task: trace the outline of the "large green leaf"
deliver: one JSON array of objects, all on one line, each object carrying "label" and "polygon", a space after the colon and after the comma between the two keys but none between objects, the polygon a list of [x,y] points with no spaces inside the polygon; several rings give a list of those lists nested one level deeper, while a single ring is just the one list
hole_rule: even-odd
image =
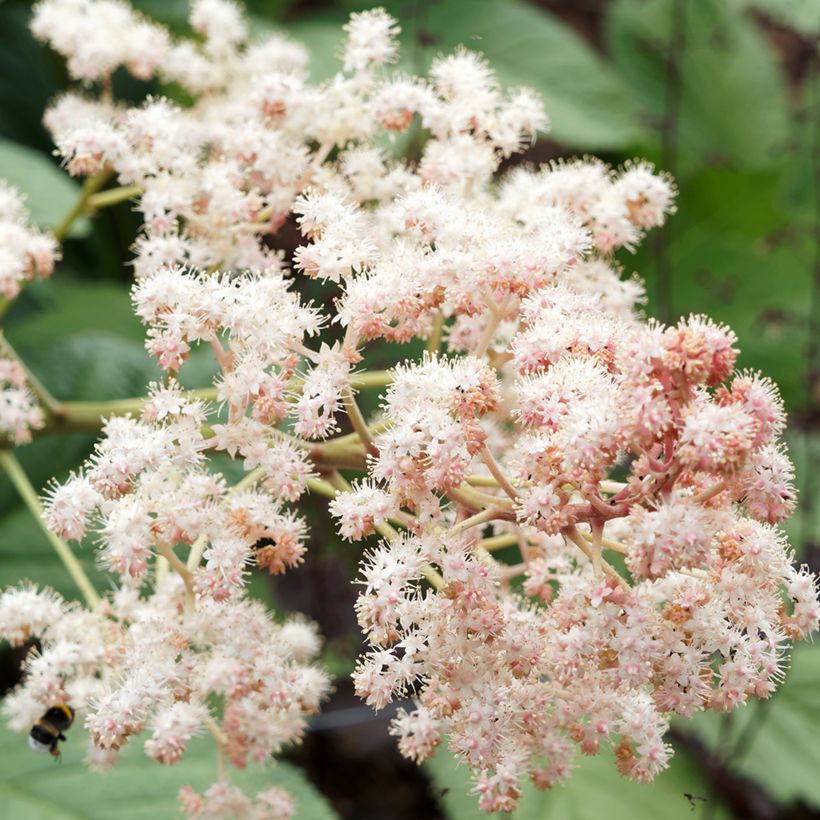
[{"label": "large green leaf", "polygon": [[[52,229],[57,227],[76,202],[80,194],[80,186],[58,167],[55,161],[41,153],[25,146],[0,138],[0,179],[5,179],[26,195],[26,204],[31,214],[32,223],[44,229]],[[78,237],[88,235],[91,225],[86,217],[75,222],[69,236]]]},{"label": "large green leaf", "polygon": [[[702,777],[684,756],[675,756],[671,767],[650,784],[636,784],[618,774],[611,755],[603,753],[593,758],[583,757],[566,785],[556,786],[547,791],[539,791],[529,784],[524,785],[520,808],[511,816],[516,820],[633,820],[639,818],[663,818],[667,820],[691,820],[693,809],[707,799],[708,789]],[[458,765],[455,758],[441,750],[426,766],[433,779],[448,815],[453,820],[479,820],[487,816],[478,809],[476,796],[469,794],[470,785],[467,767]],[[716,819],[726,816],[718,805],[712,817]]]},{"label": "large green leaf", "polygon": [[[613,150],[633,145],[645,135],[639,112],[628,87],[618,76],[613,67],[562,21],[544,10],[520,0],[456,0],[425,6],[424,32],[432,34],[431,46],[422,49],[417,42],[419,24],[413,14],[418,10],[401,0],[392,0],[384,6],[401,21],[402,29],[402,69],[423,72],[434,56],[452,51],[459,43],[484,53],[505,85],[533,87],[541,94],[552,123],[551,137],[581,150]],[[324,78],[339,66],[333,55],[338,55],[342,38],[338,28],[345,18],[337,9],[293,23],[288,30],[298,39],[303,39],[313,51],[315,77]],[[346,10],[371,7],[370,3],[342,3]]]},{"label": "large green leaf", "polygon": [[680,50],[680,95],[676,142],[683,167],[691,168],[706,162],[739,167],[761,167],[777,162],[790,133],[786,91],[775,56],[759,29],[732,4],[718,0],[699,0],[695,3],[678,0],[619,0],[609,6],[604,28],[611,57],[640,100],[647,114],[661,126],[670,99],[667,65],[671,48],[677,40]]},{"label": "large green leaf", "polygon": [[787,431],[786,440],[795,469],[795,485],[800,491],[797,508],[793,516],[782,525],[796,551],[796,559],[798,563],[810,557],[809,548],[820,549],[820,476],[817,469],[820,464],[820,432],[804,429],[795,426]]},{"label": "large green leaf", "polygon": [[763,14],[775,21],[808,37],[817,36],[820,32],[820,4],[814,0],[738,0],[741,6],[746,6]]},{"label": "large green leaf", "polygon": [[[816,809],[820,809],[820,779],[816,776],[820,768],[820,745],[818,741],[818,716],[820,712],[820,647],[803,645],[794,650],[785,681],[769,701],[754,702],[733,713],[728,737],[724,731],[725,747],[731,750],[727,763],[732,769],[757,781],[773,796],[786,802],[802,799]],[[721,718],[713,713],[703,713],[694,718],[694,729],[711,745],[715,745],[721,728]]]},{"label": "large green leaf", "polygon": [[[90,773],[82,762],[85,751],[86,735],[78,726],[68,731],[68,740],[62,745],[63,759],[59,765],[48,756],[35,754],[28,749],[25,737],[13,734],[4,727],[0,732],[0,820],[150,820],[181,817],[177,800],[179,787],[188,784],[198,791],[206,789],[216,778],[216,756],[213,743],[204,738],[193,741],[181,761],[173,766],[163,766],[144,756],[139,741],[126,748],[116,766],[105,774]],[[275,786],[285,788],[295,799],[295,816],[307,820],[332,820],[336,815],[328,803],[297,767],[283,762],[272,768],[253,766],[243,771],[231,772],[231,780],[250,794]]]},{"label": "large green leaf", "polygon": [[[784,185],[790,165],[784,164],[783,168],[762,173],[727,169],[702,169],[680,183],[679,211],[669,220],[664,254],[672,285],[672,320],[691,312],[703,313],[732,326],[739,338],[740,355],[739,366],[760,369],[778,382],[789,410],[796,410],[806,405],[806,352],[814,243],[813,236]],[[658,271],[657,236],[649,239],[635,257],[624,255],[621,259],[628,270],[638,270],[647,280],[651,294],[657,290]],[[657,314],[659,305],[651,305],[651,312]]]},{"label": "large green leaf", "polygon": [[[80,599],[79,592],[30,511],[19,504],[11,511],[0,517],[0,590],[18,585],[23,581],[32,581],[38,586],[50,586],[70,600]],[[104,576],[95,566],[93,548],[89,545],[79,546],[72,544],[72,549],[96,587],[101,590],[107,586]]]},{"label": "large green leaf", "polygon": [[4,323],[4,332],[15,348],[32,350],[49,346],[73,334],[93,330],[112,334],[143,343],[145,332],[138,318],[134,315],[127,288],[108,283],[94,282],[58,275],[50,280],[32,283],[13,307]]}]

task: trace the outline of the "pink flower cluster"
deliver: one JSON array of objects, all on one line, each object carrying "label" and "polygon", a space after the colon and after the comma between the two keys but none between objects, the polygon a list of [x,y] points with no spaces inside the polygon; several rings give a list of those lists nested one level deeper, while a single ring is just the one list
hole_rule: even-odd
[{"label": "pink flower cluster", "polygon": [[[44,118],[70,174],[116,177],[144,219],[135,244],[133,304],[147,331],[146,347],[165,374],[135,412],[106,419],[102,438],[81,471],[48,491],[44,518],[57,536],[74,541],[93,535],[99,564],[114,576],[116,589],[85,609],[27,586],[0,595],[0,635],[18,645],[35,636],[43,648],[30,656],[25,682],[4,704],[12,726],[23,731],[50,705],[67,701],[85,717],[98,767],[111,764],[120,746],[144,732],[145,753],[166,765],[178,762],[191,738],[208,730],[231,765],[264,760],[301,736],[329,685],[314,661],[321,645],[313,627],[297,618],[278,624],[246,588],[251,566],[279,574],[302,562],[308,526],[292,506],[307,490],[325,496],[344,540],[381,536],[362,561],[357,614],[369,645],[353,677],[359,694],[376,709],[408,696],[416,703],[392,722],[403,755],[422,762],[444,741],[471,769],[484,811],[513,811],[525,776],[544,789],[570,776],[576,756],[610,748],[623,775],[648,781],[667,765],[672,751],[664,739],[670,716],[729,709],[772,693],[784,674],[789,645],[818,628],[816,578],[794,564],[780,524],[796,507],[792,466],[780,440],[786,417],[775,386],[761,374],[736,371],[737,341],[730,329],[697,315],[666,327],[643,317],[641,281],[624,277],[612,254],[635,246],[674,211],[674,184],[642,161],[614,169],[592,158],[500,171],[548,123],[536,95],[526,89],[506,92],[482,57],[464,49],[435,60],[427,79],[389,73],[397,54],[398,25],[381,9],[352,15],[340,71],[320,86],[309,83],[305,49],[275,34],[255,41],[240,7],[229,0],[194,0],[189,18],[196,37],[179,40],[117,0],[41,0],[32,29],[66,58],[73,78],[99,83],[100,98],[72,91],[55,101]],[[189,817],[288,817],[292,803],[279,789],[244,796],[223,772],[202,795],[186,786],[179,799]],[[18,444],[43,421],[22,371],[7,362],[0,422]],[[120,65],[140,78],[179,84],[192,99],[186,107],[159,96],[133,107],[112,98],[109,78]],[[35,254],[17,209],[14,239],[0,245],[17,253],[9,282],[44,272],[55,251],[42,236]],[[396,346],[401,361],[387,373],[360,372],[367,343],[424,341],[428,352],[419,358]],[[199,344],[213,353],[215,377],[206,391],[186,391],[176,379]],[[417,162],[392,155],[388,140],[415,127],[429,135]],[[321,306],[303,303],[292,283],[296,273],[318,279],[327,295]],[[386,386],[378,417],[365,418],[355,391]],[[304,240],[290,258],[275,249],[288,219]],[[239,461],[247,474],[231,487],[214,456]]]}]

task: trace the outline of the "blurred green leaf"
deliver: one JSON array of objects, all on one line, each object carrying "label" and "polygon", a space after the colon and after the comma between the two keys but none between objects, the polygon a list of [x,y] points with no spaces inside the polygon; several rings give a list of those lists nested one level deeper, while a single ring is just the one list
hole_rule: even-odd
[{"label": "blurred green leaf", "polygon": [[799,489],[798,506],[793,516],[782,525],[796,551],[797,563],[812,557],[810,550],[814,550],[815,560],[820,550],[820,476],[817,469],[820,464],[820,432],[805,429],[795,426],[787,430],[786,437],[789,455],[795,466],[795,486]]},{"label": "blurred green leaf", "polygon": [[[683,45],[680,63],[681,89],[677,141],[682,168],[689,169],[706,163],[738,167],[763,167],[778,162],[789,133],[789,118],[785,85],[773,51],[758,28],[732,4],[716,0],[617,0],[609,6],[605,21],[605,35],[612,58],[650,118],[661,126],[668,102],[667,61],[671,45],[677,37]],[[677,22],[681,17],[685,20],[682,31]]]},{"label": "blurred green leaf", "polygon": [[[778,383],[789,411],[805,407],[809,304],[815,243],[808,224],[801,224],[788,200],[783,169],[762,172],[725,169],[702,169],[682,182],[678,210],[665,230],[668,244],[664,252],[672,279],[673,318],[693,312],[707,314],[717,321],[727,322],[738,335],[740,351],[739,366],[762,370]],[[634,257],[621,258],[628,271],[637,270],[647,279],[651,293],[658,276],[658,236],[650,237]]]},{"label": "blurred green leaf", "polygon": [[4,323],[5,332],[10,341],[21,353],[26,349],[34,351],[59,342],[71,335],[92,330],[130,339],[142,345],[145,337],[144,329],[132,309],[127,288],[108,283],[84,281],[58,275],[49,280],[32,284],[13,307]]},{"label": "blurred green leaf", "polygon": [[820,4],[814,0],[738,0],[739,5],[755,10],[769,17],[773,20],[806,36],[815,36],[820,34]]},{"label": "blurred green leaf", "polygon": [[[173,766],[164,766],[146,757],[138,739],[129,744],[112,770],[102,774],[89,772],[83,764],[86,736],[78,726],[68,731],[68,740],[62,745],[63,759],[59,766],[47,755],[38,755],[28,750],[25,736],[13,734],[4,728],[0,732],[0,820],[111,820],[150,820],[180,816],[177,797],[180,787],[186,784],[201,792],[217,779],[216,755],[213,742],[205,738],[192,741],[181,761]],[[230,780],[250,795],[275,786],[286,789],[294,798],[294,816],[311,820],[332,820],[336,815],[328,803],[297,767],[281,761],[273,768],[254,766],[230,774]]]},{"label": "blurred green leaf", "polygon": [[[79,592],[45,536],[38,523],[28,509],[19,504],[13,510],[0,517],[0,589],[18,585],[24,581],[30,581],[40,586],[48,586],[56,590],[70,600],[80,599]],[[94,551],[90,545],[78,546],[72,543],[72,549],[96,588],[104,590],[107,586],[105,577],[96,567],[94,561]]]},{"label": "blurred green leaf", "polygon": [[341,62],[340,58],[344,37],[341,27],[346,17],[333,10],[310,14],[310,16],[292,21],[283,32],[306,47],[310,54],[310,77],[313,82],[321,82],[328,79],[341,69]]},{"label": "blurred green leaf", "polygon": [[[567,25],[545,10],[518,0],[453,0],[427,6],[421,32],[419,20],[411,14],[413,7],[402,0],[391,0],[383,5],[400,20],[402,28],[402,69],[416,71],[425,71],[434,56],[451,52],[459,44],[484,53],[506,86],[531,86],[541,94],[552,123],[551,137],[581,150],[613,150],[633,145],[645,135],[639,112],[629,88],[606,61]],[[337,69],[342,37],[339,28],[346,18],[337,8],[290,23],[287,30],[295,37],[304,41],[312,50],[314,78],[324,78]],[[371,7],[371,3],[342,3],[346,11]],[[430,46],[421,47],[418,42],[419,33],[429,38]]]},{"label": "blurred green leaf", "polygon": [[[801,799],[820,809],[820,779],[816,776],[820,766],[820,745],[817,738],[817,717],[820,712],[820,647],[805,645],[797,646],[792,655],[791,668],[787,671],[785,681],[769,701],[753,702],[734,713],[726,745],[729,755],[727,763],[732,769],[757,781],[777,799],[787,802]],[[714,747],[717,743],[721,717],[711,712],[698,714],[692,723],[696,732]]]},{"label": "blurred green leaf", "polygon": [[[670,768],[661,774],[650,784],[636,784],[617,773],[611,754],[603,753],[595,757],[582,757],[577,768],[566,785],[558,785],[547,791],[538,791],[529,782],[523,786],[521,805],[511,816],[516,820],[633,820],[637,818],[663,818],[667,820],[690,820],[696,805],[686,796],[701,797],[708,795],[708,789],[702,777],[684,755],[676,755]],[[471,787],[468,770],[464,765],[459,766],[453,756],[442,750],[425,765],[441,794],[441,799],[451,820],[480,820],[487,817],[478,807],[477,796],[469,793]],[[718,806],[712,817],[717,820],[726,816]]]},{"label": "blurred green leaf", "polygon": [[[8,140],[0,139],[0,179],[5,179],[26,195],[26,205],[31,214],[31,222],[45,230],[57,227],[76,202],[80,194],[80,186],[58,167],[57,163],[39,152]],[[73,237],[87,236],[90,231],[90,223],[86,217],[74,222],[69,235]]]}]

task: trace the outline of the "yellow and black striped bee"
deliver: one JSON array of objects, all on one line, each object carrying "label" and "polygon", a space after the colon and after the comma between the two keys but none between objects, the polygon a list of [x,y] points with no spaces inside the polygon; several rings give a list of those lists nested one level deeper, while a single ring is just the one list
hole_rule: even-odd
[{"label": "yellow and black striped bee", "polygon": [[73,723],[75,712],[69,705],[59,704],[50,708],[46,712],[34,725],[30,731],[28,741],[30,747],[38,752],[48,752],[57,759],[61,756],[58,746],[59,741],[65,741],[67,737],[62,733],[68,730]]}]

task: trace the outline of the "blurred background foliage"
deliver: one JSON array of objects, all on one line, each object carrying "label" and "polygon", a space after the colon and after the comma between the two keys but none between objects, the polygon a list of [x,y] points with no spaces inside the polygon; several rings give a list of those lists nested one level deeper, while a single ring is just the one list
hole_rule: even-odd
[{"label": "blurred background foliage", "polygon": [[[760,368],[779,382],[791,417],[789,437],[802,497],[801,509],[788,527],[799,558],[820,569],[818,321],[820,309],[820,81],[819,74],[820,1],[802,0],[391,0],[383,3],[402,23],[402,70],[423,73],[435,56],[461,43],[485,53],[505,84],[534,86],[542,95],[553,127],[523,158],[534,163],[591,152],[614,164],[644,156],[676,177],[679,213],[637,252],[619,259],[627,273],[638,272],[647,282],[649,314],[669,321],[694,310],[730,324],[739,335],[742,367]],[[639,787],[618,776],[605,756],[584,760],[569,785],[545,794],[527,791],[516,819],[743,818],[820,818],[820,647],[797,650],[787,681],[772,701],[743,708],[729,718],[710,715],[674,726],[671,739],[678,752],[671,768],[652,785]],[[328,640],[326,660],[337,675],[337,694],[300,749],[271,776],[295,792],[302,817],[478,818],[465,773],[443,750],[421,771],[398,758],[381,719],[355,703],[347,677],[360,644],[352,609],[357,551],[337,541],[320,503],[311,502],[312,539],[307,563],[274,586],[255,578],[254,591],[284,609],[300,609],[318,620]],[[157,372],[143,350],[143,332],[128,303],[129,249],[140,222],[126,203],[75,224],[54,279],[29,286],[7,315],[3,330],[31,368],[59,399],[100,400],[140,395]],[[27,30],[30,2],[0,0],[0,175],[26,191],[34,223],[56,227],[78,194],[78,185],[59,170],[40,117],[49,100],[68,84],[61,59],[32,40]],[[39,757],[26,755],[22,742],[0,731],[0,818],[173,817],[173,799],[145,801],[145,792],[173,797],[176,783],[205,779],[209,752],[197,749],[178,770],[163,770],[134,753],[117,773],[92,784],[79,765],[82,741],[67,744],[68,761],[58,770]],[[255,31],[282,28],[312,49],[312,78],[323,80],[337,69],[342,24],[350,13],[373,4],[344,0],[247,0]],[[0,587],[28,577],[73,596],[73,590],[40,531],[3,477],[0,481]],[[92,433],[40,439],[19,453],[36,488],[76,467],[94,443]],[[138,0],[134,5],[180,32],[187,31],[185,0]],[[117,75],[114,88],[119,97],[137,101],[147,93],[174,92]],[[189,386],[206,384],[214,368],[206,354],[193,356],[182,375]],[[20,652],[0,651],[0,685],[9,688],[19,672]],[[396,352],[386,347],[370,354],[375,367],[389,365]],[[94,573],[91,544],[80,555]]]}]

